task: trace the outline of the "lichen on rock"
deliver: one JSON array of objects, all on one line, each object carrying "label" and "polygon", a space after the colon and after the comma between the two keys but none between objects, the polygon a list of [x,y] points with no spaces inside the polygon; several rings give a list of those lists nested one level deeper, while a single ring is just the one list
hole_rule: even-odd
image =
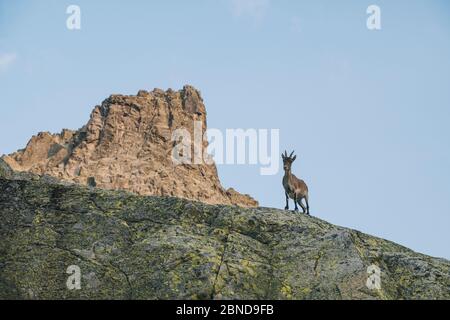
[{"label": "lichen on rock", "polygon": [[[210,205],[178,198],[149,196],[139,196],[130,192],[95,189],[35,176],[12,173],[0,162],[0,273],[0,299],[450,299],[450,262],[416,253],[397,244],[352,230],[332,225],[316,218],[287,211],[265,208],[245,208],[223,205]],[[367,268],[374,264],[381,269],[381,287],[375,291],[365,286],[368,278]],[[67,267],[77,265],[81,272],[81,290],[69,290],[66,285],[68,277]]]}]

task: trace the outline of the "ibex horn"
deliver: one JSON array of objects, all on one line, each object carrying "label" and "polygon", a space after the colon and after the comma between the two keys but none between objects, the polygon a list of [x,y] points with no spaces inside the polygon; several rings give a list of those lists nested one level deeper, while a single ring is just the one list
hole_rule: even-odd
[{"label": "ibex horn", "polygon": [[294,151],[290,154],[289,158],[291,158],[293,155],[295,151]]}]

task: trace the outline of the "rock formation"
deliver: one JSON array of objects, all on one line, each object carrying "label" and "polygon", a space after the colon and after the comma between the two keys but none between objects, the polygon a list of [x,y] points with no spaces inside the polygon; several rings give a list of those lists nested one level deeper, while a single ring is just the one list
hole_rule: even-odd
[{"label": "rock formation", "polygon": [[[174,144],[171,138],[174,130],[184,128],[194,137],[194,122],[199,121],[202,125],[202,134],[207,130],[206,111],[199,91],[190,86],[186,86],[177,92],[171,90],[165,91],[157,89],[151,92],[141,91],[135,96],[113,95],[104,101],[100,106],[96,106],[87,125],[77,131],[63,130],[60,134],[40,133],[32,138],[24,149],[3,158],[14,170],[49,175],[62,180],[87,185],[89,181],[100,188],[126,190],[141,195],[151,195],[174,196],[215,204],[224,204],[253,207],[259,204],[249,196],[240,194],[233,189],[226,190],[221,186],[215,164],[192,164],[174,165],[172,158],[172,151]],[[207,141],[203,141],[203,150],[207,149]]]},{"label": "rock formation", "polygon": [[[416,253],[397,244],[352,230],[332,225],[316,218],[287,211],[264,208],[242,208],[234,206],[209,205],[177,198],[140,196],[125,191],[110,191],[61,182],[49,176],[40,177],[29,173],[16,173],[0,160],[0,284],[0,299],[450,299],[450,261]],[[66,285],[69,276],[66,272],[69,266],[80,267],[80,290],[69,290]],[[380,289],[367,287],[368,269],[372,264],[380,268]]]}]

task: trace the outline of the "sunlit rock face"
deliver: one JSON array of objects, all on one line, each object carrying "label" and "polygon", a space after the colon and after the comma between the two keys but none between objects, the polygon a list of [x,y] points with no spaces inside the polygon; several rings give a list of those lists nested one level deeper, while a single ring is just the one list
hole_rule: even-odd
[{"label": "sunlit rock face", "polygon": [[[112,95],[92,111],[89,122],[78,131],[64,130],[59,134],[41,133],[31,138],[26,148],[3,158],[14,170],[49,175],[62,180],[86,185],[93,180],[98,188],[130,191],[140,195],[174,196],[214,204],[222,204],[255,207],[259,203],[247,195],[243,195],[232,189],[224,189],[219,180],[215,164],[191,164],[175,165],[172,158],[173,147],[172,134],[176,129],[186,129],[194,138],[194,122],[201,123],[202,135],[207,130],[206,111],[200,92],[191,86],[186,86],[180,91],[154,89],[152,92],[140,91],[136,96]],[[206,140],[200,142],[203,151],[207,149],[208,144]]]}]

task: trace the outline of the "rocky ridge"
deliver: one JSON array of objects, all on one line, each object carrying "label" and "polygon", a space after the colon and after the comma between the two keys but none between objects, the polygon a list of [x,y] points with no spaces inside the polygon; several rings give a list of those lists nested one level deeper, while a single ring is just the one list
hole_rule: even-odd
[{"label": "rocky ridge", "polygon": [[[0,299],[450,299],[450,262],[444,259],[434,258],[414,252],[400,245],[353,230],[332,225],[319,219],[288,211],[266,208],[244,208],[235,206],[213,205],[171,197],[141,196],[126,191],[111,191],[83,186],[25,172],[17,173],[0,160],[0,274]],[[81,274],[80,290],[68,290],[68,266],[79,266]],[[374,265],[380,269],[380,289],[367,287],[368,268]]]}]

